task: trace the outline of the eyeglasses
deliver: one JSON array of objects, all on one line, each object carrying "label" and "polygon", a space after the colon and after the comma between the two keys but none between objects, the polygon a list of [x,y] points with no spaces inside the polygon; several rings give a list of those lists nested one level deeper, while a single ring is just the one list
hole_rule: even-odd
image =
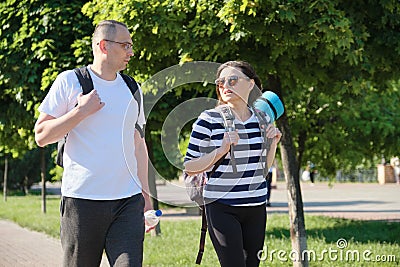
[{"label": "eyeglasses", "polygon": [[246,77],[240,77],[236,75],[231,75],[233,76],[223,77],[219,78],[215,80],[215,83],[217,87],[220,87],[224,85],[227,79],[229,87],[230,86],[235,86],[240,78],[248,80],[250,80],[250,78]]},{"label": "eyeglasses", "polygon": [[125,42],[119,42],[111,40],[105,39],[104,40],[106,41],[115,43],[119,44],[127,51],[131,49],[132,49],[133,45],[131,43]]}]

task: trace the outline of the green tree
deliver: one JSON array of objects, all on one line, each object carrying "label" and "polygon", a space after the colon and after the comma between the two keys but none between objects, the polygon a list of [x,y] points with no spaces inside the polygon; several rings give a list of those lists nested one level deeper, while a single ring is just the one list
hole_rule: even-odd
[{"label": "green tree", "polygon": [[[8,188],[14,191],[22,192],[24,194],[28,193],[29,188],[35,183],[39,181],[40,173],[41,169],[37,167],[41,165],[40,148],[35,148],[24,153],[23,157],[13,158],[9,159],[8,165],[10,170],[8,173],[8,184],[9,184]],[[45,156],[45,160],[47,168],[46,174],[49,173],[50,169],[54,167],[53,160],[47,150],[47,154]],[[2,177],[4,174],[4,157],[0,161],[0,176]],[[47,181],[51,180],[50,179],[49,175],[46,175]]]},{"label": "green tree", "polygon": [[80,40],[90,32],[92,27],[90,20],[81,14],[82,1],[42,1],[38,0],[22,1],[7,0],[0,3],[0,18],[1,22],[0,37],[0,88],[1,92],[0,97],[0,152],[9,153],[21,159],[26,151],[35,147],[33,129],[37,112],[37,108],[57,74],[63,70],[82,64],[83,58],[74,56],[72,48],[76,39]]}]

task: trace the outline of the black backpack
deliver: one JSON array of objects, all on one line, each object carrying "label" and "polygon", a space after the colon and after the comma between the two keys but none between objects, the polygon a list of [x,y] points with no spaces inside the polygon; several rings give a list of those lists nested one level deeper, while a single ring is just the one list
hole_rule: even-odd
[{"label": "black backpack", "polygon": [[[93,89],[93,82],[86,66],[79,68],[75,68],[74,71],[81,85],[82,89],[84,95],[90,93]],[[121,73],[120,74],[129,88],[135,100],[137,101],[139,109],[139,113],[140,115],[141,99],[140,93],[139,91],[137,82],[131,77],[125,74]],[[56,162],[60,167],[63,167],[63,159],[64,147],[67,139],[68,133],[58,143],[58,148]],[[136,122],[135,127],[139,132],[142,138],[144,137],[144,131]]]}]

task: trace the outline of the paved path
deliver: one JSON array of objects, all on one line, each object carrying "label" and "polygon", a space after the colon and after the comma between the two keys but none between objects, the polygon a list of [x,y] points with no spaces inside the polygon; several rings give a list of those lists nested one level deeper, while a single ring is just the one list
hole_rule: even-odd
[{"label": "paved path", "polygon": [[41,266],[46,267],[61,266],[61,247],[59,241],[49,237],[41,233],[30,231],[8,221],[4,221],[0,220],[0,234],[1,238],[0,245],[0,266],[13,266]]},{"label": "paved path", "polygon": [[[336,184],[331,188],[326,184],[318,184],[312,186],[303,182],[302,191],[305,214],[318,214],[336,217],[369,220],[387,220],[400,222],[400,186],[393,184],[380,185],[376,184]],[[34,266],[47,267],[54,267],[61,266],[61,247],[58,239],[51,238],[41,233],[30,231],[8,221],[0,220],[0,267],[30,267]],[[159,199],[170,204],[178,204],[182,206],[187,206],[188,200],[182,184],[177,183],[158,186]],[[288,213],[287,194],[285,183],[278,183],[277,188],[273,189],[271,198],[272,207],[268,208],[268,213]],[[200,219],[195,215],[188,216],[183,209],[172,211],[164,211],[163,220],[173,219],[192,218]],[[103,258],[102,267],[109,266],[105,258]]]},{"label": "paved path", "polygon": [[[31,231],[20,226],[12,222],[4,220],[0,220],[0,267],[53,267],[62,266],[62,252],[60,240],[48,236],[42,233]],[[104,256],[100,267],[108,267],[109,265]]]},{"label": "paved path", "polygon": [[[369,220],[388,220],[400,222],[400,186],[396,184],[387,184],[383,185],[373,184],[336,184],[331,188],[326,184],[316,184],[314,187],[309,184],[302,184],[302,193],[304,205],[304,210],[306,214],[315,214],[352,219]],[[287,212],[287,193],[285,185],[278,186],[278,190],[272,191],[271,199],[273,206],[268,210],[271,212]]]},{"label": "paved path", "polygon": [[[400,221],[400,185],[394,184],[387,184],[381,185],[369,183],[348,183],[336,184],[331,187],[326,183],[317,183],[313,186],[309,183],[302,183],[301,188],[305,214],[328,215],[326,216],[366,220],[389,220]],[[182,183],[172,183],[165,186],[158,186],[158,199],[164,202],[174,205],[179,205],[184,207],[193,206],[188,198],[184,187]],[[288,213],[288,195],[285,183],[279,182],[276,189],[272,189],[271,196],[272,206],[268,208],[268,213]]]}]

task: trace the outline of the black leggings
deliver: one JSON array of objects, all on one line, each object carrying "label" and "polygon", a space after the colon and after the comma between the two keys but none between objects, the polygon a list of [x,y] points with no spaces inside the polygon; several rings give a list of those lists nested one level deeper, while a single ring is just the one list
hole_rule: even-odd
[{"label": "black leggings", "polygon": [[257,256],[258,252],[263,249],[265,235],[266,221],[266,208],[265,204],[257,206],[238,207],[226,205],[218,202],[214,202],[206,205],[206,213],[209,233],[214,247],[219,259],[220,265],[223,267],[242,266],[247,267],[258,266],[260,261]]}]

